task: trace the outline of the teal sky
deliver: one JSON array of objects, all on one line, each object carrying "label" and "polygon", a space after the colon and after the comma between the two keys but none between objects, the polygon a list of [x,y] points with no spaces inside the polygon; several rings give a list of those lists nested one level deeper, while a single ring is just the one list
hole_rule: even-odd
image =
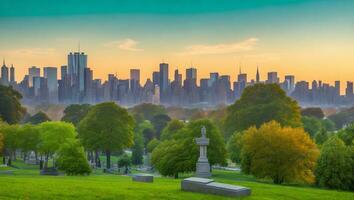
[{"label": "teal sky", "polygon": [[199,70],[200,77],[207,76],[210,71],[218,71],[236,76],[236,65],[240,65],[253,78],[256,65],[260,65],[264,72],[274,70],[282,75],[289,73],[295,74],[299,79],[349,80],[354,78],[354,0],[255,0],[251,1],[243,0],[203,0],[168,0],[122,0],[64,0],[58,1],[40,0],[26,1],[0,0],[0,55],[18,67],[18,78],[22,78],[28,67],[32,65],[45,66],[59,66],[66,63],[66,53],[76,49],[80,41],[81,47],[89,56],[89,64],[95,71],[95,76],[105,78],[107,73],[117,73],[124,77],[128,75],[128,68],[136,67],[141,68],[143,78],[148,77],[161,60],[167,60],[173,67],[178,66],[182,69],[194,64]]}]

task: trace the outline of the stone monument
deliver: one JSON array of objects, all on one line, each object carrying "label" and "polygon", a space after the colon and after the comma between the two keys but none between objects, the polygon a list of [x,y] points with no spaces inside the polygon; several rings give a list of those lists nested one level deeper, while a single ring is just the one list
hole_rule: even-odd
[{"label": "stone monument", "polygon": [[207,178],[211,176],[210,169],[210,165],[208,161],[207,154],[207,147],[209,144],[209,140],[206,136],[206,128],[203,126],[201,129],[201,135],[203,135],[199,138],[196,138],[196,142],[200,147],[200,155],[198,160],[196,164],[196,176],[199,177],[203,178]]}]

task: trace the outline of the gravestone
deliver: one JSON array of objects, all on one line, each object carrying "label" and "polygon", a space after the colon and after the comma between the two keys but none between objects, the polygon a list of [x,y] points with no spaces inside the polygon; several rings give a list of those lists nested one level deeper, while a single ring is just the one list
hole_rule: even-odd
[{"label": "gravestone", "polygon": [[199,177],[203,178],[207,178],[211,176],[210,169],[210,165],[208,161],[207,154],[207,147],[209,144],[209,138],[206,137],[206,128],[203,126],[201,130],[201,132],[202,136],[200,138],[196,138],[196,142],[200,147],[200,155],[196,164],[196,176]]},{"label": "gravestone", "polygon": [[133,181],[139,182],[143,182],[152,183],[153,181],[153,176],[149,174],[134,174],[132,178]]},{"label": "gravestone", "polygon": [[202,127],[201,132],[202,136],[200,138],[196,138],[196,142],[200,147],[200,155],[198,160],[196,164],[196,177],[192,177],[185,179],[181,182],[181,191],[188,191],[202,193],[219,195],[233,197],[238,197],[247,196],[251,194],[251,190],[248,188],[234,185],[215,182],[213,179],[208,179],[211,175],[210,170],[210,165],[207,158],[207,147],[209,144],[209,140],[206,136],[206,131],[205,127]]}]

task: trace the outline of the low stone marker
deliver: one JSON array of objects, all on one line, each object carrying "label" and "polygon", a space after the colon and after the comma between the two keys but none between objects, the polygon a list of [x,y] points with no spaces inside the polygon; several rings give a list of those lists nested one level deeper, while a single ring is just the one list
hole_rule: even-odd
[{"label": "low stone marker", "polygon": [[237,186],[229,184],[225,184],[216,182],[215,183],[213,179],[199,178],[195,177],[191,177],[191,178],[184,179],[181,183],[181,189],[184,191],[188,191],[202,193],[219,195],[233,197],[238,197],[247,196],[251,194],[251,190],[249,188]]},{"label": "low stone marker", "polygon": [[132,178],[133,181],[139,182],[143,182],[152,183],[153,181],[153,176],[149,174],[134,174]]}]

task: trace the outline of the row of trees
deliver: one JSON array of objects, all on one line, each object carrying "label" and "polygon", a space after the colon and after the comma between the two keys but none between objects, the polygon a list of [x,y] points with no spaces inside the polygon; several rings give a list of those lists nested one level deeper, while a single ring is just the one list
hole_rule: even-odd
[{"label": "row of trees", "polygon": [[9,165],[12,165],[12,160],[16,160],[16,152],[21,151],[24,160],[26,161],[30,152],[35,152],[36,160],[39,160],[44,163],[43,169],[47,169],[49,160],[52,159],[54,165],[70,174],[87,174],[91,172],[82,146],[77,139],[77,134],[73,125],[69,123],[61,122],[46,122],[36,125],[27,124],[23,125],[10,125],[4,122],[1,122],[0,127],[0,138],[2,138],[1,145],[3,147],[1,153],[3,156],[3,162]]}]

